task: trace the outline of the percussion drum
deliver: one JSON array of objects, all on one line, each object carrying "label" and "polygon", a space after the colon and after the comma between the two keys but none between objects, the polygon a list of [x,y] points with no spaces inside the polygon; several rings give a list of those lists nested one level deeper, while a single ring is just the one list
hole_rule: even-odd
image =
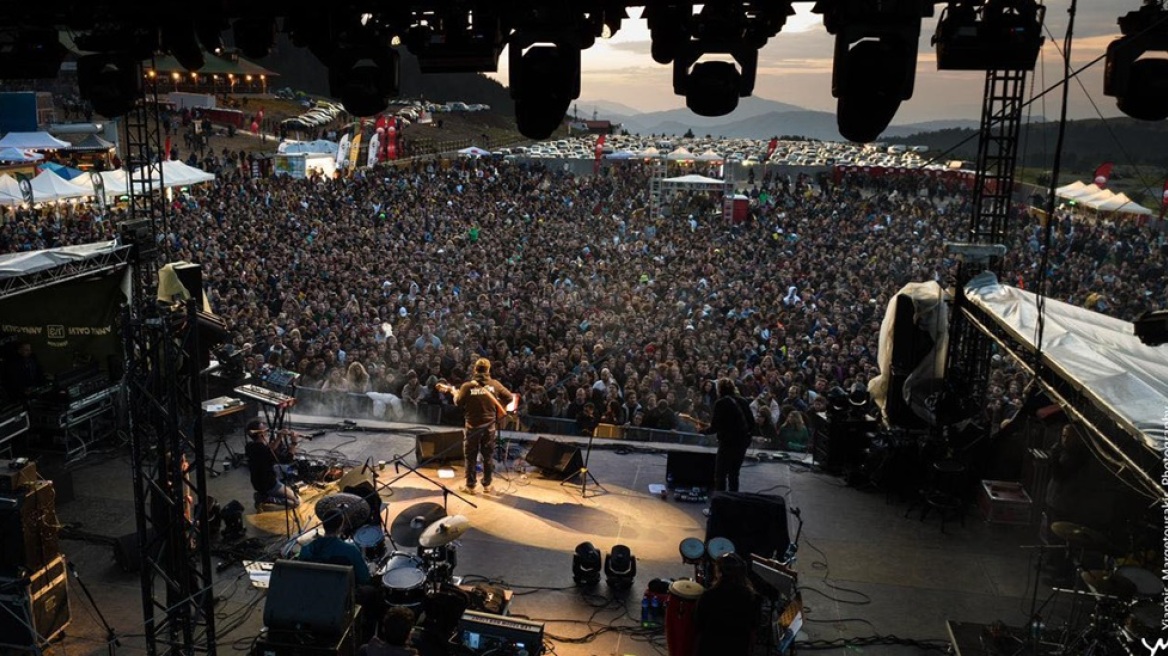
[{"label": "percussion drum", "polygon": [[418,557],[402,552],[394,552],[388,560],[386,565],[382,571],[384,573],[395,569],[410,568],[423,570],[423,562]]},{"label": "percussion drum", "polygon": [[704,593],[704,587],[695,581],[677,580],[670,585],[666,612],[665,627],[668,656],[695,656],[697,645],[696,627],[694,616],[698,599]]},{"label": "percussion drum", "polygon": [[403,606],[418,609],[425,600],[426,592],[426,575],[420,568],[404,566],[386,571],[382,577],[382,582],[385,592],[387,605],[391,607]]},{"label": "percussion drum", "polygon": [[386,555],[387,549],[384,533],[380,526],[374,525],[363,525],[354,532],[352,539],[356,546],[362,549],[366,559],[370,561],[379,561]]},{"label": "percussion drum", "polygon": [[727,553],[731,553],[735,551],[735,546],[729,539],[722,537],[716,537],[710,539],[706,544],[706,551],[708,556],[711,561],[715,561],[721,556]]},{"label": "percussion drum", "polygon": [[705,552],[706,548],[700,539],[693,537],[689,537],[682,540],[679,546],[680,553],[685,564],[694,564],[700,562]]}]

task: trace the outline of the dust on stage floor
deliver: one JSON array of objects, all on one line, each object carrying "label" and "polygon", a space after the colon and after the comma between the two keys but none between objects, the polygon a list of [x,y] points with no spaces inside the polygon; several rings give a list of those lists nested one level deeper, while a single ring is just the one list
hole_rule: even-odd
[{"label": "dust on stage floor", "polygon": [[[587,492],[512,461],[497,470],[494,495],[446,496],[435,480],[457,491],[464,472],[455,464],[455,478],[440,478],[436,466],[414,471],[416,435],[432,429],[420,426],[381,423],[341,429],[332,419],[311,427],[297,420],[301,433],[323,428],[323,434],[301,444],[301,451],[313,460],[354,468],[386,462],[377,472],[386,526],[392,527],[404,511],[424,503],[444,506],[448,515],[465,515],[470,527],[458,538],[453,575],[468,583],[487,582],[513,591],[507,613],[543,623],[548,646],[561,656],[665,654],[664,630],[642,627],[641,598],[650,580],[694,577],[694,566],[684,563],[678,547],[685,538],[706,539],[705,503],[680,501],[650,491],[666,481],[667,452],[659,444],[609,443],[592,451]],[[1018,548],[1034,541],[1032,528],[984,524],[973,511],[963,525],[950,521],[944,534],[936,521],[905,517],[905,506],[878,493],[849,488],[837,477],[816,472],[808,463],[749,459],[742,472],[742,491],[782,496],[788,508],[799,508],[804,525],[796,561],[805,622],[799,640],[828,641],[877,635],[941,644],[946,635],[946,620],[1022,623],[1028,610],[1033,551]],[[120,653],[143,653],[140,578],[115,562],[116,547],[98,537],[125,538],[122,560],[133,557],[134,513],[128,453],[113,451],[94,454],[72,467],[73,498],[58,505],[59,520],[66,528],[62,548],[121,640]],[[245,508],[243,538],[214,541],[219,652],[248,650],[262,629],[265,592],[252,586],[242,560],[272,560],[289,545],[288,534],[317,524],[311,510],[317,498],[335,492],[335,485],[303,488],[304,502],[293,517],[279,510],[256,511],[246,467],[240,465],[210,480],[209,490],[222,507],[237,499]],[[625,544],[636,558],[636,579],[628,590],[614,591],[603,580],[586,590],[573,583],[573,552],[581,542],[590,542],[606,555],[614,545]],[[106,652],[106,635],[89,603],[70,579],[71,623],[53,649],[67,655]],[[881,645],[873,641],[862,649],[873,654],[924,654],[921,645]],[[510,449],[522,455],[531,445],[516,442]],[[669,447],[690,452],[712,452],[695,447]],[[232,437],[237,451],[242,451],[243,437]]]}]

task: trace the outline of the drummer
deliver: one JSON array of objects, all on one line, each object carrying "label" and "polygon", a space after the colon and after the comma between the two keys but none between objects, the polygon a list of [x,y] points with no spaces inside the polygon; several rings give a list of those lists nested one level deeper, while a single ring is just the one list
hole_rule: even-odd
[{"label": "drummer", "polygon": [[372,579],[368,566],[360,549],[354,544],[339,537],[347,524],[346,514],[344,508],[332,508],[319,517],[324,534],[317,537],[303,547],[298,556],[299,560],[319,563],[352,565],[355,581],[358,586],[372,584]]}]

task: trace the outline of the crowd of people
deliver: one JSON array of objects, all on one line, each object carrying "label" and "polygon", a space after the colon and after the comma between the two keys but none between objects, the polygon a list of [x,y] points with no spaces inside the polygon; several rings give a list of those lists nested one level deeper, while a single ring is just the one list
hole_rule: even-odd
[{"label": "crowd of people", "polygon": [[[722,220],[720,198],[703,192],[667,198],[665,217],[649,216],[649,167],[631,161],[580,178],[545,167],[492,160],[418,161],[401,167],[364,170],[345,180],[226,177],[177,198],[160,241],[171,259],[201,263],[211,307],[231,326],[233,346],[248,353],[248,368],[280,367],[301,373],[300,386],[335,392],[379,395],[388,417],[405,419],[425,404],[451,403],[435,385],[465,381],[476,358],[489,358],[494,377],[522,396],[521,415],[572,419],[583,433],[602,423],[691,431],[711,418],[717,378],[728,377],[751,402],[760,441],[780,449],[805,447],[802,413],[825,410],[828,390],[866,385],[877,373],[877,333],[889,299],[908,281],[948,280],[953,264],[942,244],[962,239],[970,214],[970,193],[958,183],[912,177],[872,179],[850,175],[839,181],[765,173],[747,189],[753,204],[748,220],[729,226]],[[1152,226],[1083,220],[1062,215],[1054,227],[1048,275],[1051,296],[1126,319],[1166,304],[1163,235]],[[15,210],[0,220],[0,252],[31,250],[110,237],[112,220],[80,207],[71,211]],[[1013,219],[1007,282],[1032,287],[1042,246],[1042,228],[1022,212]],[[1017,407],[1025,379],[1003,366],[992,381],[991,419],[1001,419]]]}]

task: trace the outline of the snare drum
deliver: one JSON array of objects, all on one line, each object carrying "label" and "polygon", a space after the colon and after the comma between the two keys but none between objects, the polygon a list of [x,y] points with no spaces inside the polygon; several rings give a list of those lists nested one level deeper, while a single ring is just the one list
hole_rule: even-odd
[{"label": "snare drum", "polygon": [[388,560],[382,571],[382,573],[403,568],[423,569],[423,563],[418,557],[402,552],[394,552]]},{"label": "snare drum", "polygon": [[384,533],[380,526],[374,525],[366,525],[357,529],[354,533],[352,539],[356,546],[361,548],[367,560],[374,561],[378,561],[386,555],[387,549],[384,537]]},{"label": "snare drum", "polygon": [[705,552],[706,548],[700,539],[693,537],[689,537],[682,540],[679,546],[679,550],[684,563],[689,564],[694,564],[700,562]]},{"label": "snare drum", "polygon": [[392,607],[399,606],[418,608],[425,601],[426,583],[426,574],[418,567],[405,566],[386,571],[382,577],[382,582],[385,592],[387,605]]}]

